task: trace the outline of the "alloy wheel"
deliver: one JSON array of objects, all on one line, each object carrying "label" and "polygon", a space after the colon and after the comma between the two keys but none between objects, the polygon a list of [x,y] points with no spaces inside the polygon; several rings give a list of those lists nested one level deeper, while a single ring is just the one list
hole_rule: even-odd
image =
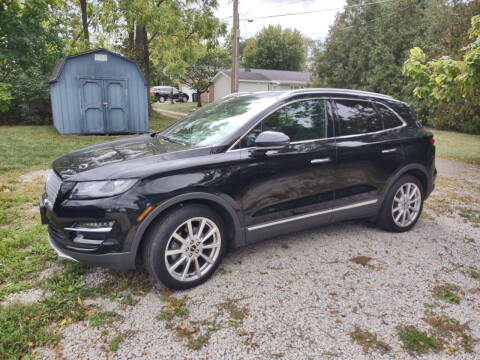
[{"label": "alloy wheel", "polygon": [[413,223],[417,218],[419,214],[421,206],[421,192],[419,188],[415,183],[407,182],[400,186],[395,194],[392,205],[392,214],[395,224],[400,227],[407,227]]},{"label": "alloy wheel", "polygon": [[220,254],[221,246],[221,233],[217,225],[211,219],[203,217],[195,217],[183,222],[171,235],[168,241],[165,252],[165,263],[169,274],[178,281],[187,282],[197,280],[207,274],[216,262]]}]

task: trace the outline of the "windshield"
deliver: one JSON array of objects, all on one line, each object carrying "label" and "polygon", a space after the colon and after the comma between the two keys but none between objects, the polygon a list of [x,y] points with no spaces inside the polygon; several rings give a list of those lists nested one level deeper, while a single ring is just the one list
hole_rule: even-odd
[{"label": "windshield", "polygon": [[240,128],[257,114],[265,109],[276,101],[276,97],[272,94],[253,94],[232,96],[218,100],[198,110],[182,119],[160,133],[160,135],[179,142],[197,146],[207,146],[219,144],[231,134]]}]

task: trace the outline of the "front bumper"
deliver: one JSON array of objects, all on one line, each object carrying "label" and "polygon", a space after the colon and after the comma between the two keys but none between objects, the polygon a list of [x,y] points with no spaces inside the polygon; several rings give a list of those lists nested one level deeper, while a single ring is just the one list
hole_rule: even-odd
[{"label": "front bumper", "polygon": [[76,216],[68,217],[60,217],[53,210],[53,205],[49,203],[45,196],[40,196],[38,200],[42,224],[48,225],[48,242],[61,258],[119,270],[135,269],[135,265],[136,253],[129,251],[122,251],[126,240],[134,235],[136,227],[129,226],[129,222],[123,216],[123,223],[119,219],[105,218],[109,220],[117,221],[109,233],[101,233],[77,231],[72,231],[71,226],[80,221],[94,221],[99,219],[80,218]]},{"label": "front bumper", "polygon": [[135,254],[130,252],[122,253],[114,253],[97,255],[93,254],[86,254],[70,251],[66,249],[62,249],[55,242],[50,234],[48,234],[48,241],[50,245],[56,252],[60,258],[67,259],[73,261],[81,262],[93,265],[110,268],[112,269],[121,271],[133,269],[135,268]]}]

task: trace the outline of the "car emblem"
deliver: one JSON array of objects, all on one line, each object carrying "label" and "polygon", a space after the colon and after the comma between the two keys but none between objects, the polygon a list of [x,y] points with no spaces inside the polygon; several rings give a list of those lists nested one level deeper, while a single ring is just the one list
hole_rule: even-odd
[{"label": "car emblem", "polygon": [[82,163],[84,164],[81,164],[77,167],[81,170],[83,170],[87,168],[88,166],[88,164],[86,163]]},{"label": "car emblem", "polygon": [[71,169],[68,169],[61,172],[62,177],[63,176],[72,176],[76,174],[76,171],[75,171]]}]

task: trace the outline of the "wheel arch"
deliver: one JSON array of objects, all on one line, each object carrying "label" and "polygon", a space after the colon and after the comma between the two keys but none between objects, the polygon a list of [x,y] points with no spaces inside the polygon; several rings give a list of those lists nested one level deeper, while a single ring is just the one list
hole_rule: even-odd
[{"label": "wheel arch", "polygon": [[402,167],[398,170],[392,176],[388,181],[384,189],[380,202],[379,211],[380,211],[383,205],[384,200],[386,196],[395,182],[402,176],[408,174],[415,176],[421,183],[423,188],[423,194],[425,197],[428,193],[429,185],[429,180],[427,168],[423,165],[419,163],[412,163]]},{"label": "wheel arch", "polygon": [[162,203],[155,207],[141,223],[138,228],[131,246],[131,251],[138,256],[141,245],[148,230],[155,222],[162,215],[178,206],[184,206],[191,203],[202,204],[211,208],[219,214],[225,223],[228,236],[228,240],[229,246],[234,248],[239,247],[245,244],[245,235],[242,229],[240,220],[237,213],[228,201],[217,195],[206,193],[197,192],[195,193],[189,193],[176,196]]}]

